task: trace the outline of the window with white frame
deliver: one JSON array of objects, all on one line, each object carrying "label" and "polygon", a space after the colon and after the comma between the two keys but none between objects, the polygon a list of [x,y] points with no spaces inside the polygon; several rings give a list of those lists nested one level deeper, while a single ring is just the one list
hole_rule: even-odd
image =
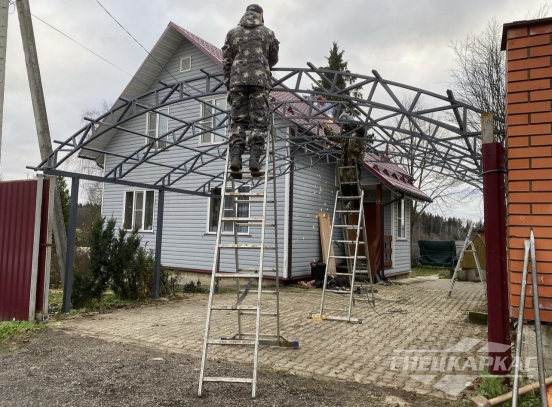
[{"label": "window with white frame", "polygon": [[[146,122],[146,130],[147,136],[145,140],[145,144],[151,142],[152,138],[156,138],[164,134],[168,133],[168,126],[169,120],[168,116],[167,116],[162,113],[168,114],[169,112],[168,107],[164,108],[157,109],[157,112],[148,112]],[[168,135],[157,142],[157,147],[161,149],[161,148],[165,148],[167,144],[164,140],[168,140]]]},{"label": "window with white frame", "polygon": [[404,239],[406,238],[406,219],[405,215],[406,213],[405,209],[406,203],[404,199],[402,199],[397,202],[397,238]]},{"label": "window with white frame", "polygon": [[153,231],[154,194],[154,191],[141,190],[143,191],[125,191],[124,210],[124,229],[131,230],[136,229],[140,231]]},{"label": "window with white frame", "polygon": [[[217,233],[221,198],[218,198],[211,198],[209,201],[209,208],[208,231],[211,233]],[[247,203],[238,203],[236,209],[236,217],[241,217],[245,218],[249,217],[250,205]],[[226,217],[234,217],[232,203],[233,198],[229,196],[225,197],[224,211],[223,216]],[[223,233],[233,233],[234,222],[223,222]],[[246,226],[238,226],[237,232],[245,234],[249,233],[249,228]],[[221,195],[221,188],[215,188],[210,191],[213,195]],[[249,192],[249,186],[239,187],[238,192]],[[248,200],[248,197],[239,196],[240,201]],[[231,189],[227,189],[227,192],[231,192]]]},{"label": "window with white frame", "polygon": [[200,145],[208,145],[222,143],[224,140],[224,136],[226,132],[226,128],[224,128],[212,131],[207,131],[210,129],[216,129],[226,118],[227,103],[226,98],[217,98],[219,99],[205,100],[204,103],[200,103],[200,116],[202,120],[200,123],[201,127],[200,131],[204,131],[206,132],[200,135]]},{"label": "window with white frame", "polygon": [[191,56],[185,56],[180,59],[180,72],[186,72],[191,70]]}]

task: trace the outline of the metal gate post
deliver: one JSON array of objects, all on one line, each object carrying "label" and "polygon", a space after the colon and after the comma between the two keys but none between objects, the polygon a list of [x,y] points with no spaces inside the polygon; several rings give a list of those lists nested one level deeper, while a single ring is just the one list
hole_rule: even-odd
[{"label": "metal gate post", "polygon": [[75,251],[76,228],[78,204],[79,184],[80,179],[77,177],[73,177],[71,184],[71,193],[70,210],[68,223],[67,242],[66,265],[66,270],[64,278],[62,311],[66,313],[70,313],[73,278],[74,257]]},{"label": "metal gate post", "polygon": [[[486,113],[481,116],[483,180],[484,217],[486,236],[485,248],[486,258],[488,317],[488,335],[490,364],[489,369],[491,374],[500,375],[506,375],[512,362],[509,319],[508,284],[506,248],[506,217],[504,167],[504,146],[500,143],[494,141],[493,113]],[[506,345],[504,350],[495,344]]]},{"label": "metal gate post", "polygon": [[158,200],[157,217],[156,234],[155,257],[154,281],[153,292],[153,298],[158,300],[159,296],[160,277],[161,267],[161,257],[162,245],[163,225],[164,201],[164,196],[165,192],[163,188],[158,191]]}]

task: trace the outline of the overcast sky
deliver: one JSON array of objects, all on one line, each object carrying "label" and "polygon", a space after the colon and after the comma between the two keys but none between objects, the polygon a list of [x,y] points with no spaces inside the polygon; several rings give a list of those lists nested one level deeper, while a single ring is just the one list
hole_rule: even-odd
[{"label": "overcast sky", "polygon": [[[368,74],[375,68],[384,78],[445,94],[450,72],[455,65],[449,42],[463,39],[468,33],[479,33],[494,16],[500,24],[525,19],[529,12],[534,12],[543,4],[542,0],[391,0],[387,1],[357,0],[306,0],[280,1],[273,0],[259,3],[265,10],[265,25],[274,30],[281,43],[279,67],[302,67],[311,62],[318,66],[324,64],[332,42],[337,39],[352,72]],[[39,21],[33,20],[52,139],[63,140],[82,127],[81,116],[84,111],[101,105],[104,100],[114,102],[131,78]],[[250,0],[203,0],[199,1],[183,0],[99,0],[146,48],[150,50],[171,20],[217,46],[222,47],[226,32],[238,22]],[[5,103],[0,171],[6,180],[26,178],[35,175],[25,166],[38,164],[40,159],[17,16],[14,12],[9,18]],[[31,12],[132,75],[147,55],[106,13],[95,0],[31,0]],[[448,215],[475,219],[482,218],[482,207],[478,199],[469,207],[456,207]]]}]

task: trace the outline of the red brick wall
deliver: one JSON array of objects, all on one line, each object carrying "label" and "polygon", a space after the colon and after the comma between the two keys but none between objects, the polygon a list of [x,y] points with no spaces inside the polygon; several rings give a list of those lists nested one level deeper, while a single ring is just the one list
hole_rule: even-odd
[{"label": "red brick wall", "polygon": [[[512,317],[517,317],[520,295],[524,250],[523,240],[528,239],[532,227],[536,238],[537,269],[539,276],[539,290],[542,320],[552,322],[552,61],[552,19],[507,24],[504,28],[503,45],[506,49],[507,133],[506,141],[508,173],[507,179],[508,247],[508,258],[510,285],[510,311]],[[532,289],[528,288],[526,307],[531,307]],[[532,309],[526,309],[526,319],[532,319],[534,315]]]}]

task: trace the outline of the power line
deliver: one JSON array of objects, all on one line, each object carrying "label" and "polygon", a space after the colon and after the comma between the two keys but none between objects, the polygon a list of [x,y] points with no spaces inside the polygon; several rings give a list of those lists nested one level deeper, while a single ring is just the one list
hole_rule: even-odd
[{"label": "power line", "polygon": [[100,2],[99,0],[95,0],[109,16],[128,34],[146,53],[166,72],[176,81],[174,82],[179,82],[177,78],[173,77],[175,76],[165,68],[163,64],[156,59],[134,36],[108,11]]},{"label": "power line", "polygon": [[32,16],[43,23],[59,33],[80,46],[109,64],[126,74],[132,78],[134,78],[134,76],[116,65],[100,55],[93,51],[89,48],[77,41],[71,37],[50,24],[39,17],[33,14],[31,14]]}]

